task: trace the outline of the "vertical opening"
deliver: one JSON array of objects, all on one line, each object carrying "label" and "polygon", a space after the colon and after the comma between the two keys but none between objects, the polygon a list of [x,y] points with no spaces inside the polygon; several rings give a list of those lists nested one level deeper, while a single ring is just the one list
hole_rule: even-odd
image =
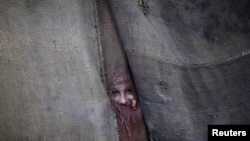
[{"label": "vertical opening", "polygon": [[122,43],[120,38],[110,6],[107,0],[97,0],[98,25],[99,29],[100,42],[103,58],[104,60],[105,78],[107,89],[107,94],[110,100],[112,107],[112,109],[115,113],[117,121],[119,137],[119,141],[147,141],[148,139],[145,125],[142,113],[140,108],[140,104],[135,85],[130,71],[125,52],[123,48]]}]

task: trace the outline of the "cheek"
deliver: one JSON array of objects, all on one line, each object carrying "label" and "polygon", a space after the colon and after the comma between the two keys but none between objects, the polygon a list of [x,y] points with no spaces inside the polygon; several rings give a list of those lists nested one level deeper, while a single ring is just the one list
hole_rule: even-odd
[{"label": "cheek", "polygon": [[111,96],[111,100],[115,102],[118,102],[119,100],[119,96],[118,95],[116,96]]},{"label": "cheek", "polygon": [[128,96],[127,94],[127,98],[130,100],[134,100],[135,99],[133,95],[129,94]]}]

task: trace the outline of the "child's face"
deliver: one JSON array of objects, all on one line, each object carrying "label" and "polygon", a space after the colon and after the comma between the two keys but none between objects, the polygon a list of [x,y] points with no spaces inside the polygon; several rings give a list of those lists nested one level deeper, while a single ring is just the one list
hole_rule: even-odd
[{"label": "child's face", "polygon": [[121,82],[121,81],[118,83],[114,82],[114,84],[110,91],[111,99],[114,102],[118,103],[122,105],[126,105],[128,106],[130,105],[132,109],[136,109],[136,106],[137,102],[135,98],[135,93],[133,88],[130,83],[131,82],[125,81]]}]

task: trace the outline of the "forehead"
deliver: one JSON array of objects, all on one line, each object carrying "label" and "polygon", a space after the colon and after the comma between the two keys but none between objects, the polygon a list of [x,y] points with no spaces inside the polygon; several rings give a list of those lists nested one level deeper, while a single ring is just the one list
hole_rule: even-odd
[{"label": "forehead", "polygon": [[115,74],[112,79],[111,86],[114,87],[122,87],[130,85],[131,83],[130,77],[128,73],[123,73],[125,72],[121,73],[122,72]]},{"label": "forehead", "polygon": [[113,81],[122,80],[120,79],[127,80],[129,79],[129,73],[125,72],[117,72],[113,74]]},{"label": "forehead", "polygon": [[116,85],[115,85],[111,88],[116,89],[121,89],[131,87],[131,85],[127,83],[122,84]]}]

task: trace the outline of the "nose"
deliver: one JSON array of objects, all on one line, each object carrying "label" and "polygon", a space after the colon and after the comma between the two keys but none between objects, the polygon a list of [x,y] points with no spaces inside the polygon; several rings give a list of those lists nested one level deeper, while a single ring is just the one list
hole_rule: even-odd
[{"label": "nose", "polygon": [[125,103],[126,105],[128,101],[124,93],[122,93],[119,100],[119,104],[125,105]]}]

